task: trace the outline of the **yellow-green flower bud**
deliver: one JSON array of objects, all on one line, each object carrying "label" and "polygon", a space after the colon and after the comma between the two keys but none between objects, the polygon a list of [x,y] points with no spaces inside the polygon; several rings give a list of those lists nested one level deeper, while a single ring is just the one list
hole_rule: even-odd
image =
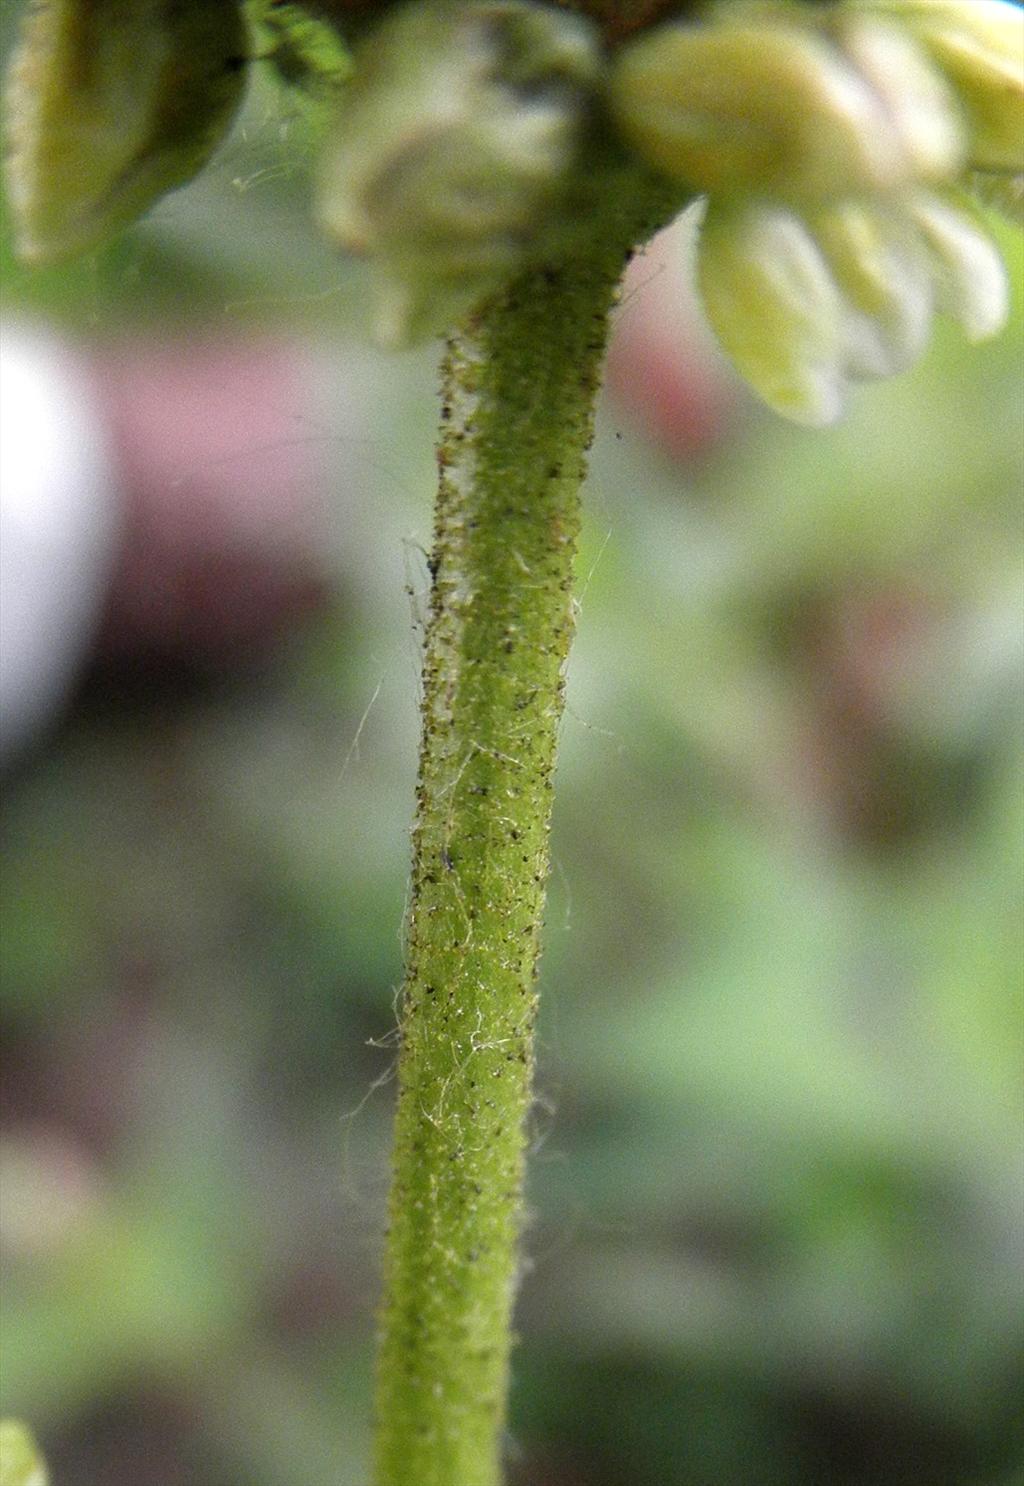
[{"label": "yellow-green flower bud", "polygon": [[798,422],[817,426],[831,423],[842,413],[846,380],[844,307],[823,252],[799,217],[782,207],[716,205],[713,201],[703,224],[698,245],[698,278],[707,317],[723,347],[747,381],[769,406]]},{"label": "yellow-green flower bud", "polygon": [[861,5],[895,15],[923,45],[951,83],[966,113],[970,129],[969,150],[970,163],[978,169],[1024,171],[1024,11],[1011,0],[858,0]]},{"label": "yellow-green flower bud", "polygon": [[844,202],[803,217],[780,205],[711,203],[698,244],[698,277],[708,320],[741,374],[771,407],[798,422],[824,425],[840,415],[850,381],[893,374],[909,367],[923,351],[935,309],[955,317],[973,342],[997,333],[1009,312],[1006,275],[998,250],[964,201],[917,190],[883,203]]},{"label": "yellow-green flower bud", "polygon": [[378,331],[389,342],[405,343],[444,329],[524,262],[558,212],[585,127],[586,96],[598,72],[598,49],[591,27],[578,17],[512,0],[474,4],[414,4],[386,19],[363,43],[321,171],[318,210],[324,228],[347,248],[375,256],[381,285]]},{"label": "yellow-green flower bud", "polygon": [[848,374],[857,377],[886,377],[910,367],[924,351],[931,328],[934,294],[928,257],[915,230],[892,210],[848,201],[817,216],[811,224],[845,304]]},{"label": "yellow-green flower bud", "polygon": [[806,28],[767,19],[762,25],[721,23],[663,26],[621,49],[611,81],[611,103],[623,135],[649,163],[698,192],[738,194],[751,191],[788,199],[820,200],[891,187],[912,172],[894,120],[870,84],[823,35]]},{"label": "yellow-green flower bud", "polygon": [[30,261],[50,261],[93,247],[132,221],[164,193],[184,183],[203,165],[227,130],[243,92],[247,39],[243,16],[237,0],[42,0],[27,10],[8,74],[5,101],[7,142],[6,175],[19,255]]},{"label": "yellow-green flower bud", "polygon": [[995,335],[1004,325],[1008,316],[1009,298],[1006,271],[998,249],[965,202],[948,200],[931,194],[917,193],[904,204],[909,218],[918,229],[931,258],[939,308],[961,324],[969,340],[976,343]]},{"label": "yellow-green flower bud", "polygon": [[48,1486],[48,1473],[31,1432],[22,1423],[12,1420],[2,1420],[0,1424],[0,1486]]}]

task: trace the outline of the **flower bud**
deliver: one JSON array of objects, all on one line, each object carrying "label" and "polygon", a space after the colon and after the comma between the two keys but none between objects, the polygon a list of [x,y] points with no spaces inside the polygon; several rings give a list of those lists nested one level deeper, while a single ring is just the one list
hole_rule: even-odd
[{"label": "flower bud", "polygon": [[882,208],[848,201],[815,217],[811,225],[844,301],[846,316],[847,369],[855,377],[885,377],[907,369],[924,352],[931,326],[934,295],[928,258],[914,230],[898,216]]},{"label": "flower bud", "polygon": [[652,165],[698,192],[756,192],[792,199],[820,199],[889,187],[904,177],[907,165],[896,127],[873,88],[825,37],[789,24],[735,24],[725,21],[717,24],[665,26],[621,49],[611,83],[612,106],[623,134]]},{"label": "flower bud", "polygon": [[844,307],[822,251],[798,216],[777,206],[724,207],[710,204],[698,243],[698,277],[704,305],[711,327],[739,371],[769,406],[802,424],[823,425],[833,422],[842,412],[845,387]]},{"label": "flower bud", "polygon": [[347,248],[375,255],[381,282],[379,333],[392,342],[407,342],[444,329],[524,262],[559,210],[582,136],[587,91],[597,73],[597,48],[590,27],[578,18],[513,0],[490,0],[477,5],[415,4],[389,17],[364,41],[321,172],[318,209],[323,227]]},{"label": "flower bud", "polygon": [[27,11],[8,74],[6,94],[7,188],[15,219],[17,252],[28,261],[50,261],[94,247],[145,211],[162,194],[184,183],[201,167],[226,132],[243,92],[247,43],[244,19],[236,0],[42,0]]},{"label": "flower bud", "polygon": [[919,192],[904,204],[909,216],[919,230],[931,259],[937,290],[939,308],[960,323],[970,341],[977,342],[994,336],[1005,324],[1009,310],[1007,275],[998,249],[965,203]]},{"label": "flower bud", "polygon": [[1024,171],[1024,11],[1012,0],[899,0],[864,0],[867,5],[897,14],[902,22],[922,44],[952,84],[967,116],[970,131],[969,162],[978,169]]}]

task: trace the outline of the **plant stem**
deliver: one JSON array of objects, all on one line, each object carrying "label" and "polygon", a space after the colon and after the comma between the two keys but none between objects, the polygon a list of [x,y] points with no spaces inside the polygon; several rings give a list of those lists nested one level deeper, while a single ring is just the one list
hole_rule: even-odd
[{"label": "plant stem", "polygon": [[565,667],[573,624],[572,569],[579,522],[579,497],[614,289],[641,224],[616,222],[612,241],[569,263],[525,275],[450,342],[445,360],[431,607],[423,670],[423,722],[388,1245],[377,1381],[376,1486],[495,1486],[499,1481],[521,1209],[525,1119],[531,1095],[536,968],[546,879],[553,776]]}]

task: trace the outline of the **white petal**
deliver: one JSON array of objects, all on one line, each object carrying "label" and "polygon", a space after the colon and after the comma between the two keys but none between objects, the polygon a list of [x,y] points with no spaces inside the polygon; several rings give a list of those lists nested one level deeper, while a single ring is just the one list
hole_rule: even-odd
[{"label": "white petal", "polygon": [[908,202],[909,215],[919,228],[933,263],[940,308],[959,322],[972,342],[982,341],[994,335],[1003,328],[1009,312],[1009,297],[1006,271],[1000,253],[984,229],[968,210],[936,196],[920,193]]},{"label": "white petal", "polygon": [[914,228],[890,212],[858,203],[846,203],[813,219],[812,225],[847,307],[848,371],[855,377],[885,377],[906,370],[923,353],[930,332],[934,302],[932,276],[928,257]]},{"label": "white petal", "polygon": [[950,87],[910,36],[894,25],[863,17],[844,28],[843,48],[879,95],[896,127],[911,176],[925,180],[947,178],[961,163],[965,154],[959,107]]},{"label": "white petal", "polygon": [[822,252],[799,217],[778,207],[725,207],[711,204],[698,243],[698,276],[707,316],[722,345],[743,376],[769,406],[796,421],[818,427],[834,422],[843,411],[846,387],[841,300]]}]

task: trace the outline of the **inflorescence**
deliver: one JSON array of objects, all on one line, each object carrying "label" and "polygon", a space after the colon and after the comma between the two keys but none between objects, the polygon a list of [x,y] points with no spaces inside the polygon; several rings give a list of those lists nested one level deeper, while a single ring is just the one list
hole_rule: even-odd
[{"label": "inflorescence", "polygon": [[826,424],[841,414],[851,382],[899,373],[922,355],[936,312],[953,316],[973,341],[993,335],[1006,320],[1006,273],[977,202],[1020,220],[1024,185],[1024,12],[1014,0],[720,0],[617,8],[656,21],[617,27],[604,0],[568,7],[522,0],[416,0],[400,5],[361,0],[308,6],[262,0],[39,0],[28,10],[8,76],[6,181],[22,257],[43,262],[90,249],[199,169],[232,124],[250,65],[268,55],[293,82],[315,79],[329,110],[317,168],[316,217],[327,235],[375,264],[379,335],[397,345],[445,332],[521,272],[560,260],[607,226],[607,202],[632,179],[659,181],[678,193],[679,210],[700,201],[696,273],[710,325],[742,374],[771,407],[803,423]]}]

